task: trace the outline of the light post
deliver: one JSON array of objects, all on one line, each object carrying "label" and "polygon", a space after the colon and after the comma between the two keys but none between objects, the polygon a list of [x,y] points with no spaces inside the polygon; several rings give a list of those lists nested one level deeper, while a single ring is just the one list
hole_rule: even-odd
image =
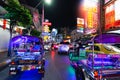
[{"label": "light post", "polygon": [[44,23],[44,4],[43,2],[42,9],[42,28],[44,26],[43,21]]},{"label": "light post", "polygon": [[48,5],[51,4],[51,0],[44,0],[42,7],[42,27],[45,25],[43,23],[45,18],[44,17],[45,13],[44,12],[44,3],[47,3]]}]

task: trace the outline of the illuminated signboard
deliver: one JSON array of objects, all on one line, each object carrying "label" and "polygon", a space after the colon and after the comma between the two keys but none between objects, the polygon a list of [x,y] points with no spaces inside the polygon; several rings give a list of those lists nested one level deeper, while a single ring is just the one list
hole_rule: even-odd
[{"label": "illuminated signboard", "polygon": [[97,2],[92,2],[90,3],[95,4],[90,7],[88,7],[87,14],[87,28],[85,32],[87,33],[85,34],[89,34],[94,33],[97,31],[98,23],[98,7]]},{"label": "illuminated signboard", "polygon": [[46,25],[51,26],[53,24],[49,22],[43,22],[43,25]]},{"label": "illuminated signboard", "polygon": [[50,32],[49,26],[45,25],[43,29],[44,32]]},{"label": "illuminated signboard", "polygon": [[83,27],[84,23],[84,19],[82,18],[77,18],[77,27]]},{"label": "illuminated signboard", "polygon": [[98,22],[97,7],[98,6],[93,6],[95,7],[89,8],[87,15],[87,28],[96,28],[98,24],[97,22]]},{"label": "illuminated signboard", "polygon": [[83,33],[84,31],[84,19],[82,18],[77,18],[77,32],[79,32]]},{"label": "illuminated signboard", "polygon": [[[120,13],[119,8],[120,7],[119,4],[120,0],[119,3],[117,0],[114,5],[113,3],[107,6],[106,5],[105,12],[105,30],[107,30],[111,29],[116,26],[117,26],[116,23],[117,20],[120,20],[120,17],[117,15],[120,15],[119,11]],[[116,11],[116,12],[115,13],[115,11]]]},{"label": "illuminated signboard", "polygon": [[78,30],[77,28],[77,32],[84,33],[84,28],[79,28]]},{"label": "illuminated signboard", "polygon": [[115,7],[115,21],[114,26],[117,26],[115,27],[120,26],[120,8],[119,10],[120,6],[120,3],[119,5],[120,1],[120,0],[116,0],[115,3],[114,7],[115,5],[114,9]]},{"label": "illuminated signboard", "polygon": [[108,6],[107,5],[105,12],[106,13],[108,13],[114,10],[114,5],[112,4]]},{"label": "illuminated signboard", "polygon": [[35,29],[39,29],[40,25],[40,23],[39,18],[40,18],[38,10],[34,10],[33,12],[32,10],[33,16],[33,20],[34,26],[37,28]]},{"label": "illuminated signboard", "polygon": [[54,36],[56,36],[58,32],[58,30],[54,28],[53,28],[51,32],[53,35]]},{"label": "illuminated signboard", "polygon": [[91,7],[88,11],[87,21],[88,27],[88,28],[92,28],[93,26],[93,14],[92,9]]},{"label": "illuminated signboard", "polygon": [[116,0],[115,3],[115,18],[116,22],[118,20],[120,20],[120,0]]},{"label": "illuminated signboard", "polygon": [[99,22],[99,13],[100,15],[99,11],[100,13],[99,9],[100,11],[99,6],[99,1],[101,0],[83,0],[82,2],[82,6],[80,3],[81,6],[79,8],[80,11],[78,12],[80,12],[79,17],[83,17],[84,19],[84,30],[85,34],[88,33],[95,33],[97,31],[99,24],[98,26]]}]

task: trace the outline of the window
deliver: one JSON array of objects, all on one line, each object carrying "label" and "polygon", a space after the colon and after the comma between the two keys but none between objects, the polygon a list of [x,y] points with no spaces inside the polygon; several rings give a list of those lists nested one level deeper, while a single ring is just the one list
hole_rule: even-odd
[{"label": "window", "polygon": [[100,51],[100,48],[98,46],[94,46],[94,50],[99,51]]},{"label": "window", "polygon": [[59,44],[71,44],[68,42],[62,42]]},{"label": "window", "polygon": [[120,48],[120,44],[113,44],[115,45],[111,45],[119,48]]}]

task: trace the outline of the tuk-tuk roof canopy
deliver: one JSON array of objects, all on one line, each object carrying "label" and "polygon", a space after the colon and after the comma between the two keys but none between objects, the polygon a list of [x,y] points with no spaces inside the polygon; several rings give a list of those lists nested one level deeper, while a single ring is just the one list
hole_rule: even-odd
[{"label": "tuk-tuk roof canopy", "polygon": [[120,34],[114,33],[103,33],[103,34],[95,36],[94,38],[94,42],[97,43],[120,43]]},{"label": "tuk-tuk roof canopy", "polygon": [[12,44],[13,43],[17,43],[15,44],[20,43],[27,43],[36,42],[40,42],[41,38],[35,36],[25,35],[18,35],[20,36],[16,36],[11,39]]}]

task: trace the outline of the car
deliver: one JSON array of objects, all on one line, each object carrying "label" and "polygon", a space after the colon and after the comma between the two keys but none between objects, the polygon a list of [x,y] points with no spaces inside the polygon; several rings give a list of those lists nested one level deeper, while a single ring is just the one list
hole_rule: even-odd
[{"label": "car", "polygon": [[12,54],[16,54],[14,56],[14,58],[9,65],[9,74],[11,75],[15,75],[19,73],[20,72],[33,70],[37,70],[37,72],[44,75],[45,71],[44,67],[45,65],[45,59],[44,57],[45,53],[43,48],[43,44],[41,40],[43,39],[40,38],[35,36],[25,35],[20,35],[13,37],[11,40],[11,48]]},{"label": "car", "polygon": [[64,53],[68,54],[70,47],[70,43],[68,42],[60,42],[58,49],[58,54]]},{"label": "car", "polygon": [[108,44],[94,44],[94,47],[92,47],[92,45],[88,47],[85,48],[87,53],[89,53],[93,52],[94,49],[94,53],[99,53],[112,54],[119,54],[120,52],[120,50],[117,46]]},{"label": "car", "polygon": [[47,51],[51,49],[51,44],[47,43],[45,44],[44,45],[44,50],[46,50]]},{"label": "car", "polygon": [[51,45],[51,49],[54,50],[58,49],[59,45],[59,43],[54,43]]}]

